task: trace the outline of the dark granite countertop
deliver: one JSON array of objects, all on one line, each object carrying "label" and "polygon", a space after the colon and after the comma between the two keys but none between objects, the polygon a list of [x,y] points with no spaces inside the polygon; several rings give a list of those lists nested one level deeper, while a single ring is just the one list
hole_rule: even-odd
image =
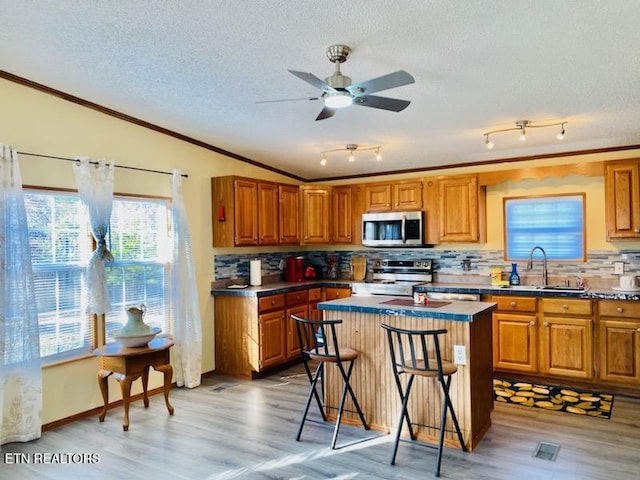
[{"label": "dark granite countertop", "polygon": [[[543,290],[535,286],[502,287],[485,284],[451,283],[431,283],[416,286],[415,291],[422,292],[465,293],[484,294],[528,296],[543,297],[558,297],[592,299],[606,299],[640,301],[640,291],[634,292],[625,292],[616,290],[612,288],[591,288],[585,291]],[[211,295],[254,296],[262,296],[317,287],[327,287],[350,288],[352,282],[348,280],[308,280],[301,282],[291,282],[281,281],[264,284],[260,286],[241,288],[232,288],[224,287],[211,289]]]},{"label": "dark granite countertop", "polygon": [[496,308],[496,304],[488,302],[459,301],[434,302],[424,305],[415,305],[411,297],[400,297],[375,295],[373,296],[355,296],[318,303],[318,309],[325,311],[336,311],[388,315],[397,315],[467,322],[472,322],[484,313],[492,311]]},{"label": "dark granite countertop", "polygon": [[625,292],[616,290],[612,288],[591,288],[585,291],[549,290],[543,290],[535,286],[502,287],[482,284],[466,284],[462,283],[458,284],[448,283],[433,283],[429,284],[423,284],[414,288],[419,292],[469,293],[482,294],[507,295],[547,297],[559,297],[574,298],[627,300],[640,301],[640,291],[636,292]]}]

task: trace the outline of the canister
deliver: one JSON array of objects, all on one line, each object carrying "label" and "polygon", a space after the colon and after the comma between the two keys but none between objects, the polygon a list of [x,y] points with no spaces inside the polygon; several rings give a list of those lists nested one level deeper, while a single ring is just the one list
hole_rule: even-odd
[{"label": "canister", "polygon": [[502,274],[502,267],[496,266],[490,268],[490,273],[491,285],[499,285],[501,284]]}]

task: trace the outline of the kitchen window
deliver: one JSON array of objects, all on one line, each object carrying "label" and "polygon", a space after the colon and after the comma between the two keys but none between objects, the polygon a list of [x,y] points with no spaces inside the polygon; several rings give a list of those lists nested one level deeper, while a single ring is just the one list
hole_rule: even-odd
[{"label": "kitchen window", "polygon": [[586,261],[585,232],[585,193],[556,195],[533,197],[512,197],[503,199],[505,246],[505,259],[510,261],[528,260],[531,249],[535,246],[540,246],[544,249],[549,260]]},{"label": "kitchen window", "polygon": [[[96,345],[96,327],[91,315],[86,313],[86,301],[82,294],[85,284],[85,266],[93,248],[93,240],[90,233],[88,216],[76,192],[67,192],[24,188],[39,324],[41,358],[52,361],[89,353]],[[110,340],[113,333],[127,321],[124,306],[144,303],[147,307],[146,323],[161,327],[164,332],[168,332],[169,320],[169,219],[169,200],[115,196],[114,200],[110,232],[108,239],[115,260],[107,269],[111,307],[106,316],[106,339]]]}]

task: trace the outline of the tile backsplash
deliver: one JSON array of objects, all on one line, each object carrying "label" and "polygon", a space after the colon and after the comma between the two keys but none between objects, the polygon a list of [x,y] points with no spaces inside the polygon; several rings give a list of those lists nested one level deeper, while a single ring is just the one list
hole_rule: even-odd
[{"label": "tile backsplash", "polygon": [[[413,259],[432,259],[434,263],[434,273],[449,282],[458,281],[470,282],[479,276],[488,281],[490,268],[496,266],[501,266],[505,275],[511,271],[511,262],[504,262],[502,250],[450,250],[428,249],[374,249],[376,250],[286,252],[250,254],[232,254],[216,255],[214,259],[214,273],[216,281],[229,279],[248,278],[250,260],[259,258],[262,262],[262,275],[272,275],[281,273],[280,266],[281,260],[290,256],[301,256],[305,258],[305,262],[317,266],[321,272],[326,273],[327,258],[336,254],[339,259],[339,275],[343,278],[349,278],[351,258],[355,255],[366,256],[369,268],[376,259],[408,260]],[[586,262],[564,262],[548,261],[548,271],[550,280],[556,277],[555,281],[581,276],[592,283],[617,281],[618,276],[614,274],[614,262],[623,262],[625,273],[640,275],[640,250],[620,250],[618,251],[590,251]],[[529,271],[525,269],[526,261],[518,261],[518,270],[525,283],[538,283],[541,271],[540,260],[535,256],[533,269]],[[463,270],[463,263],[469,263],[469,270]]]}]

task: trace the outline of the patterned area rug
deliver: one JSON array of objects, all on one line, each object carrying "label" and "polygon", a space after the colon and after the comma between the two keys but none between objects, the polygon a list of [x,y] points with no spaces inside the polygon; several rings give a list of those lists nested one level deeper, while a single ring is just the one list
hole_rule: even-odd
[{"label": "patterned area rug", "polygon": [[494,397],[497,402],[516,404],[524,406],[542,408],[548,410],[552,410],[609,419],[611,415],[614,398],[613,394],[599,392],[580,390],[570,387],[537,384],[502,378],[494,378],[493,382],[494,388]]}]

